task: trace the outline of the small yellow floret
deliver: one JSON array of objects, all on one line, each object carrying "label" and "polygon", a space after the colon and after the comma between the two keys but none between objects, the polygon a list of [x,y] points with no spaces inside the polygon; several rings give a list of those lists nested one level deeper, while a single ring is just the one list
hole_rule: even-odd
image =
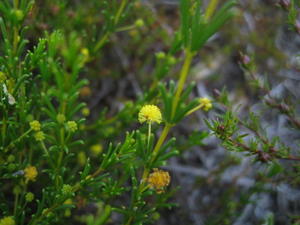
[{"label": "small yellow floret", "polygon": [[161,193],[165,190],[163,189],[168,186],[170,182],[170,176],[168,172],[155,168],[154,171],[149,176],[147,180],[147,182],[151,188],[155,189],[157,193]]},{"label": "small yellow floret", "polygon": [[95,156],[99,155],[102,151],[103,149],[102,145],[98,144],[94,144],[96,145],[92,145],[90,148],[91,153]]},{"label": "small yellow floret", "polygon": [[45,138],[45,136],[43,132],[42,131],[38,131],[40,132],[35,133],[34,138],[35,136],[36,141],[43,141]]},{"label": "small yellow floret", "polygon": [[62,194],[65,195],[71,195],[73,191],[73,190],[72,186],[68,184],[64,184],[62,188]]},{"label": "small yellow floret", "polygon": [[0,225],[15,225],[15,221],[13,217],[12,216],[8,216],[3,218],[0,220]]},{"label": "small yellow floret", "polygon": [[75,132],[78,128],[77,123],[74,121],[68,121],[67,124],[67,128],[68,128],[70,132]]},{"label": "small yellow floret", "polygon": [[82,48],[81,51],[81,55],[82,53],[85,57],[89,57],[89,50],[86,48]]},{"label": "small yellow floret", "polygon": [[26,179],[26,182],[31,181],[35,181],[36,178],[38,174],[36,167],[33,166],[29,166],[25,168],[24,171],[25,175],[24,175]]},{"label": "small yellow floret", "polygon": [[140,123],[146,122],[150,123],[155,122],[160,123],[162,121],[162,117],[160,109],[157,106],[153,105],[147,105],[143,106],[138,115],[138,119]]},{"label": "small yellow floret", "polygon": [[84,166],[86,162],[87,159],[86,156],[85,152],[82,151],[78,153],[77,158],[78,163],[82,166]]},{"label": "small yellow floret", "polygon": [[144,26],[144,21],[141,19],[137,19],[135,22],[135,26],[139,28]]},{"label": "small yellow floret", "polygon": [[41,127],[41,125],[39,121],[35,120],[34,119],[31,123],[30,121],[30,128],[35,131],[40,131]]},{"label": "small yellow floret", "polygon": [[88,116],[90,115],[90,111],[89,108],[86,107],[81,110],[82,115],[87,117]]},{"label": "small yellow floret", "polygon": [[211,100],[205,97],[204,98],[200,98],[199,101],[200,105],[202,105],[203,110],[206,111],[210,110],[212,107],[212,105]]}]

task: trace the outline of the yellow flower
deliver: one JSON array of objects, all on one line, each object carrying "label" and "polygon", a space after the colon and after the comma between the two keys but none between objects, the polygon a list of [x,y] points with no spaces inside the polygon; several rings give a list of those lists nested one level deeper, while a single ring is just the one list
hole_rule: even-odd
[{"label": "yellow flower", "polygon": [[166,56],[167,55],[163,52],[159,52],[155,54],[156,58],[160,60],[165,58]]},{"label": "yellow flower", "polygon": [[137,19],[135,22],[135,26],[139,28],[144,26],[144,21],[141,19]]},{"label": "yellow flower", "polygon": [[96,145],[92,145],[90,148],[91,153],[95,156],[99,155],[102,151],[103,149],[102,145],[98,144],[94,144]]},{"label": "yellow flower", "polygon": [[72,198],[71,200],[70,198],[66,200],[65,199],[64,204],[69,205],[73,204]]},{"label": "yellow flower", "polygon": [[86,48],[82,48],[81,50],[81,54],[85,56],[85,57],[89,57],[89,50]]},{"label": "yellow flower", "polygon": [[30,121],[30,128],[35,131],[40,131],[41,127],[41,125],[39,121],[35,120],[34,119],[31,123]]},{"label": "yellow flower", "polygon": [[40,132],[35,133],[34,138],[35,136],[36,141],[43,141],[45,138],[45,136],[43,132],[42,131],[38,131]]},{"label": "yellow flower", "polygon": [[138,115],[138,119],[140,123],[146,122],[150,123],[155,122],[160,123],[162,121],[162,117],[160,109],[157,106],[153,105],[147,105],[143,106]]},{"label": "yellow flower", "polygon": [[62,188],[62,194],[65,195],[71,195],[73,193],[73,189],[71,185],[65,184],[64,184]]},{"label": "yellow flower", "polygon": [[0,225],[15,225],[15,221],[13,217],[12,216],[8,216],[3,218],[0,220]]},{"label": "yellow flower", "polygon": [[200,98],[199,101],[200,105],[202,105],[203,110],[206,111],[210,110],[212,107],[212,105],[211,100],[205,97],[204,98]]},{"label": "yellow flower", "polygon": [[27,182],[31,180],[31,181],[35,181],[36,178],[38,174],[36,167],[32,166],[29,166],[24,169],[26,181]]},{"label": "yellow flower", "polygon": [[87,117],[88,116],[90,115],[90,111],[89,108],[86,107],[81,110],[82,115]]},{"label": "yellow flower", "polygon": [[78,128],[77,123],[74,121],[68,121],[67,123],[67,127],[70,132],[75,132]]},{"label": "yellow flower", "polygon": [[151,188],[155,189],[157,193],[161,193],[165,190],[163,189],[168,186],[170,182],[170,176],[168,172],[155,168],[154,171],[149,176],[147,180],[147,182]]},{"label": "yellow flower", "polygon": [[86,162],[86,156],[85,152],[82,151],[78,153],[77,158],[78,163],[82,166],[84,166]]}]

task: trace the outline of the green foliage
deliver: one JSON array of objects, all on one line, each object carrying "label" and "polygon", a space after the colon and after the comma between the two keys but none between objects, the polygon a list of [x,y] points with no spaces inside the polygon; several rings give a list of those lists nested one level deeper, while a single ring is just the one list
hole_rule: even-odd
[{"label": "green foliage", "polygon": [[[154,18],[139,18],[144,14],[143,7],[135,0],[77,1],[73,3],[61,1],[2,0],[0,4],[0,130],[0,224],[13,221],[19,225],[54,224],[111,224],[112,214],[118,215],[116,223],[127,225],[134,224],[156,224],[161,209],[169,209],[177,205],[169,200],[177,189],[169,185],[171,177],[168,172],[159,169],[167,165],[170,158],[196,146],[203,146],[203,139],[213,134],[220,139],[221,145],[232,152],[244,153],[243,157],[251,156],[257,162],[266,165],[266,180],[288,173],[280,160],[300,161],[299,157],[278,137],[269,137],[259,115],[251,112],[244,118],[240,116],[237,109],[233,109],[230,98],[225,88],[221,91],[216,91],[216,103],[220,110],[218,116],[205,120],[210,132],[197,129],[190,134],[172,137],[172,129],[198,109],[208,111],[212,106],[212,100],[205,98],[206,105],[192,95],[195,82],[187,83],[193,60],[209,39],[215,34],[233,17],[236,1],[228,0],[217,10],[217,1],[213,1],[204,9],[201,1],[181,0],[179,8],[181,25],[172,35],[172,40],[162,31],[157,34],[151,31],[149,40],[141,35],[148,25],[150,30],[156,27]],[[129,54],[137,68],[143,68],[147,63],[155,62],[150,81],[143,87],[141,95],[137,99],[120,96],[113,101],[119,101],[123,108],[109,109],[105,104],[99,104],[99,87],[94,82],[98,79],[121,78],[124,73],[131,74],[133,69],[126,60],[122,61],[122,54]],[[285,99],[276,99],[268,94],[271,86],[265,79],[263,83],[257,74],[254,59],[245,57],[240,64],[242,69],[250,78],[256,89],[269,97],[262,101],[269,107],[288,117],[291,127],[299,130],[300,126],[295,103]],[[232,188],[222,196],[222,201],[227,202],[224,213],[211,220],[211,224],[220,224],[226,217],[224,224],[229,224],[239,206],[248,202],[251,194],[245,193],[244,202],[229,202],[229,198],[236,190]],[[129,42],[124,45],[124,51],[118,52],[122,62],[117,66],[114,58],[108,48],[115,49],[119,36],[130,35]],[[162,51],[144,56],[149,42],[153,42],[155,38],[164,40],[167,47]],[[217,177],[230,165],[240,164],[240,159],[232,157],[224,161],[214,173]],[[296,25],[297,3],[292,1],[288,14],[288,23]],[[138,121],[139,115],[145,105],[159,105],[158,112],[148,111],[144,117],[146,121]],[[94,212],[81,215],[77,212],[91,205],[97,207]],[[270,214],[264,224],[274,224],[274,219]],[[151,119],[154,115],[159,117],[161,112],[163,121]],[[170,77],[180,67],[179,77]],[[92,96],[92,104],[87,104],[87,97]],[[259,183],[253,192],[263,189]],[[138,61],[134,62],[134,57],[146,57]],[[91,88],[97,90],[97,95],[91,93]]]},{"label": "green foliage", "polygon": [[[73,11],[68,11],[69,4],[61,1],[45,2],[54,17],[47,17],[47,8],[40,8],[38,2],[26,0],[5,1],[0,2],[1,52],[0,56],[1,138],[0,152],[1,196],[1,223],[13,219],[16,224],[64,224],[72,214],[73,209],[83,207],[88,202],[98,202],[98,215],[87,215],[77,218],[72,216],[72,223],[77,220],[89,224],[107,224],[113,211],[122,215],[124,224],[137,224],[154,223],[157,217],[157,210],[175,205],[167,202],[173,192],[166,190],[170,180],[169,174],[154,169],[167,164],[169,158],[179,154],[175,138],[167,138],[170,129],[178,123],[199,105],[198,99],[189,100],[194,84],[189,85],[184,91],[184,83],[189,70],[192,54],[187,58],[182,70],[179,86],[174,80],[170,82],[167,88],[163,80],[168,74],[179,59],[175,56],[182,46],[195,52],[230,18],[233,1],[227,3],[208,21],[204,21],[199,2],[194,9],[189,1],[181,1],[182,25],[182,33],[175,34],[168,53],[156,53],[157,63],[154,74],[156,79],[149,92],[145,93],[135,104],[127,102],[122,110],[109,119],[105,109],[93,120],[87,120],[90,111],[83,99],[91,92],[87,87],[90,81],[82,76],[89,64],[95,62],[105,52],[103,48],[115,33],[144,27],[144,21],[140,19],[136,20],[133,25],[128,25],[135,1],[91,1],[83,8],[74,3]],[[162,103],[163,123],[165,127],[160,136],[157,131],[158,126],[147,121],[148,133],[141,124],[136,130],[130,130],[129,125],[137,122],[137,114],[141,106],[153,102]],[[199,132],[190,139],[191,145],[198,145],[208,134]],[[41,33],[36,32],[34,26],[40,26],[44,20],[52,29]],[[100,21],[101,29],[90,27],[90,20]],[[118,200],[130,195],[130,202],[120,204]],[[122,134],[127,130],[125,138],[119,138]],[[156,176],[164,177],[163,183],[159,180]],[[91,148],[91,153],[85,150]]]}]

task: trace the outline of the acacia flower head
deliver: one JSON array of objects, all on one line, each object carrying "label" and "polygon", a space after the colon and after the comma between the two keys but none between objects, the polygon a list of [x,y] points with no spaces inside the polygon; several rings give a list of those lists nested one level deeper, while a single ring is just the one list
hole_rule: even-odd
[{"label": "acacia flower head", "polygon": [[90,148],[90,150],[94,156],[96,156],[100,154],[103,150],[103,149],[102,145],[98,144],[94,144],[96,145],[92,145]]},{"label": "acacia flower head", "polygon": [[67,123],[67,127],[70,132],[75,132],[78,128],[77,123],[74,121],[68,121]]},{"label": "acacia flower head", "polygon": [[45,138],[45,136],[43,132],[41,131],[37,132],[34,134],[34,136],[37,142],[38,141],[43,141]]},{"label": "acacia flower head", "polygon": [[135,26],[139,28],[144,26],[144,21],[141,19],[137,19],[135,22]]},{"label": "acacia flower head", "polygon": [[25,168],[24,171],[25,175],[24,175],[26,179],[26,182],[31,181],[35,181],[36,178],[38,174],[36,167],[33,166],[29,166]]},{"label": "acacia flower head", "polygon": [[35,131],[40,131],[41,127],[41,125],[39,121],[35,120],[34,120],[30,122],[30,128]]},{"label": "acacia flower head", "polygon": [[156,190],[157,193],[161,193],[165,190],[163,189],[168,186],[170,182],[170,176],[168,172],[166,171],[160,170],[156,168],[154,170],[149,176],[147,180],[148,185],[152,188]]},{"label": "acacia flower head", "polygon": [[202,105],[201,109],[202,107],[204,111],[208,111],[212,108],[212,104],[210,99],[209,98],[203,97],[204,98],[200,98],[199,101],[200,105]]},{"label": "acacia flower head", "polygon": [[62,188],[62,194],[64,195],[68,195],[72,194],[73,190],[72,186],[67,184],[64,184]]},{"label": "acacia flower head", "polygon": [[13,217],[12,216],[8,216],[3,218],[0,220],[0,225],[15,225],[15,221]]},{"label": "acacia flower head", "polygon": [[146,105],[142,107],[138,115],[138,119],[140,123],[142,123],[146,122],[150,123],[154,122],[159,123],[162,121],[162,117],[160,109],[157,106],[153,105]]}]

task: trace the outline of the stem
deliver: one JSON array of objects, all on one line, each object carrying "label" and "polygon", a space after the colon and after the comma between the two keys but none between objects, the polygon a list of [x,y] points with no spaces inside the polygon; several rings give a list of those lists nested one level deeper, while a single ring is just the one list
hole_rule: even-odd
[{"label": "stem", "polygon": [[149,149],[150,140],[151,132],[151,122],[149,122],[148,125],[148,131],[147,144],[147,152]]},{"label": "stem", "polygon": [[19,199],[19,193],[17,193],[15,198],[14,207],[14,216],[16,216],[18,203]]},{"label": "stem", "polygon": [[19,6],[19,0],[15,0],[13,1],[14,5],[14,7],[16,10]]},{"label": "stem", "polygon": [[117,12],[114,22],[114,25],[118,25],[116,24],[118,23],[122,13],[126,5],[127,1],[128,0],[122,0],[121,6],[120,7]]},{"label": "stem", "polygon": [[180,76],[178,86],[176,91],[174,100],[173,100],[171,117],[173,118],[175,115],[176,110],[180,99],[180,96],[183,90],[190,67],[193,57],[194,54],[189,50],[186,51],[186,56],[182,69],[180,73]]},{"label": "stem", "polygon": [[56,167],[55,166],[55,165],[52,160],[50,156],[49,152],[46,147],[44,141],[40,141],[40,143],[43,149],[49,160],[51,167],[52,165],[52,167],[54,171]]},{"label": "stem", "polygon": [[163,130],[158,141],[157,142],[153,151],[151,159],[152,163],[154,161],[159,151],[167,136],[172,126],[173,125],[167,124],[166,125]]},{"label": "stem", "polygon": [[[105,43],[107,40],[111,32],[110,31],[106,31],[106,32],[103,36],[97,43],[94,49],[94,52],[96,52],[101,48],[102,48]],[[119,9],[118,10],[115,17],[114,21],[114,25],[115,27],[118,23],[123,11],[124,11],[124,9],[127,3],[127,0],[122,0],[122,2]]]},{"label": "stem", "polygon": [[136,25],[132,24],[134,25],[132,25],[121,27],[117,29],[116,28],[116,32],[121,32],[131,30],[136,28]]},{"label": "stem", "polygon": [[210,19],[214,12],[218,4],[219,0],[211,0],[205,12],[205,16],[204,17],[207,22],[209,19]]},{"label": "stem", "polygon": [[203,106],[203,104],[199,104],[198,106],[192,109],[186,113],[186,116],[191,114],[196,111],[202,108]]},{"label": "stem", "polygon": [[94,49],[94,52],[96,52],[103,47],[103,46],[108,38],[108,37],[110,33],[111,32],[106,32],[103,36],[97,43]]},{"label": "stem", "polygon": [[[175,114],[184,86],[191,64],[194,55],[188,48],[186,51],[186,58],[185,58],[183,66],[181,70],[180,75],[178,86],[176,91],[174,101],[173,99],[172,112],[171,117],[173,118]],[[168,134],[173,125],[168,123],[167,122],[158,140],[150,157],[150,166],[156,158],[162,145],[167,137]],[[150,170],[150,168],[145,167],[143,173],[142,177],[141,182],[138,189],[138,193],[142,193],[145,189],[146,180],[149,174]],[[130,225],[134,219],[134,216],[130,216],[125,224],[126,225]],[[131,202],[132,206],[135,204]]]},{"label": "stem", "polygon": [[2,143],[4,147],[6,134],[7,121],[5,117],[7,117],[5,116],[7,115],[3,116],[2,125]]},{"label": "stem", "polygon": [[12,147],[13,147],[14,144],[20,141],[25,137],[27,136],[25,135],[28,135],[31,131],[31,129],[28,130],[24,133],[18,138],[16,139],[12,142],[6,147],[5,151],[7,151]]}]

